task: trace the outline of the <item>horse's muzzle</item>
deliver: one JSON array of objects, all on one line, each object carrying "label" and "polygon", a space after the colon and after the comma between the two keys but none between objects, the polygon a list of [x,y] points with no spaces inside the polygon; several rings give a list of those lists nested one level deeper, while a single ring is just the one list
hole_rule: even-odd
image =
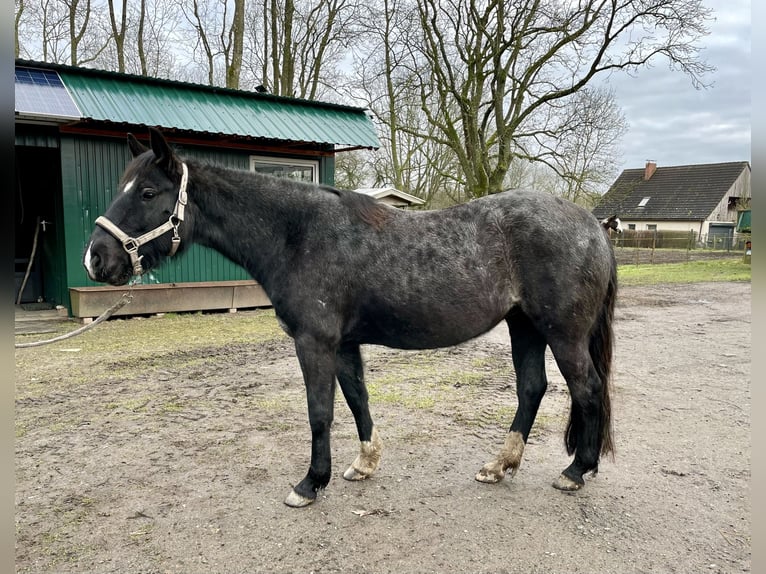
[{"label": "horse's muzzle", "polygon": [[83,257],[83,265],[90,279],[100,283],[106,283],[117,286],[125,285],[129,281],[132,274],[129,266],[127,262],[121,261],[122,257],[111,258],[115,260],[110,264],[108,263],[109,257],[105,254],[106,248],[102,246],[97,245],[95,241],[91,241]]}]

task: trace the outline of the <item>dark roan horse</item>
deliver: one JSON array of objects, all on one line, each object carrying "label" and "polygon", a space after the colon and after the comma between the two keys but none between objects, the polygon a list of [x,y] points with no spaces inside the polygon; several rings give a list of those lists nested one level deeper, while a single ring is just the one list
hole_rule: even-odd
[{"label": "dark roan horse", "polygon": [[91,279],[120,286],[196,242],[214,249],[248,270],[265,290],[285,331],[293,338],[305,383],[312,440],[310,468],[284,501],[291,506],[307,506],[331,479],[330,431],[336,380],[354,417],[360,443],[359,454],[342,477],[352,481],[371,477],[380,461],[382,443],[370,413],[359,345],[374,344],[403,349],[430,349],[455,345],[476,337],[505,321],[510,331],[513,364],[517,378],[517,411],[498,455],[478,471],[477,481],[494,484],[518,469],[528,437],[547,386],[545,355],[548,346],[571,394],[571,410],[564,437],[567,452],[575,457],[552,486],[569,492],[583,487],[585,473],[597,473],[600,456],[613,451],[610,414],[610,376],[613,343],[612,324],[616,291],[616,263],[605,229],[593,215],[572,203],[544,193],[514,189],[437,211],[401,211],[358,193],[179,159],[160,132],[151,128],[149,149],[128,134],[128,143],[133,157],[120,181],[119,192],[93,231],[82,260]]}]

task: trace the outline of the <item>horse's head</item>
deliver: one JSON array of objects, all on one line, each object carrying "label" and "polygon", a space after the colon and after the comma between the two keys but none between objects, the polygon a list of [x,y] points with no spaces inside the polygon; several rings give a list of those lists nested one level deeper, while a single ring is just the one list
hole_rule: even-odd
[{"label": "horse's head", "polygon": [[150,127],[151,148],[144,147],[132,134],[128,134],[128,144],[133,157],[119,183],[119,192],[103,215],[96,220],[97,225],[92,233],[83,258],[83,264],[92,280],[121,286],[128,282],[133,275],[139,275],[156,266],[167,256],[175,254],[187,231],[183,224],[186,201],[186,166],[177,158],[160,132]]},{"label": "horse's head", "polygon": [[604,219],[601,222],[602,226],[607,230],[613,230],[620,235],[623,231],[621,224],[621,220],[615,215],[614,215]]}]

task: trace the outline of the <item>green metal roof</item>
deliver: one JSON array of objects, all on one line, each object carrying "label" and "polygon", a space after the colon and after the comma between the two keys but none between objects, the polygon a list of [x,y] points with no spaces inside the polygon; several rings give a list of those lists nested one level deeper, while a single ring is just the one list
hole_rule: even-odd
[{"label": "green metal roof", "polygon": [[370,148],[378,148],[380,144],[373,125],[365,110],[361,108],[181,82],[62,65],[16,60],[16,66],[56,70],[82,115],[82,119],[121,124],[154,126],[193,132],[218,135],[222,134],[249,138]]}]

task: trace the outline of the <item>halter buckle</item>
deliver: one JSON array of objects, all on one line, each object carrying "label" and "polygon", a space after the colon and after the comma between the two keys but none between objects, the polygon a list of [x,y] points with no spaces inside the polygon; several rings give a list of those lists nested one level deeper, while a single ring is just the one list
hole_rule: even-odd
[{"label": "halter buckle", "polygon": [[126,237],[122,242],[123,247],[127,253],[137,253],[138,247],[139,249],[139,244],[136,239],[131,237]]}]

